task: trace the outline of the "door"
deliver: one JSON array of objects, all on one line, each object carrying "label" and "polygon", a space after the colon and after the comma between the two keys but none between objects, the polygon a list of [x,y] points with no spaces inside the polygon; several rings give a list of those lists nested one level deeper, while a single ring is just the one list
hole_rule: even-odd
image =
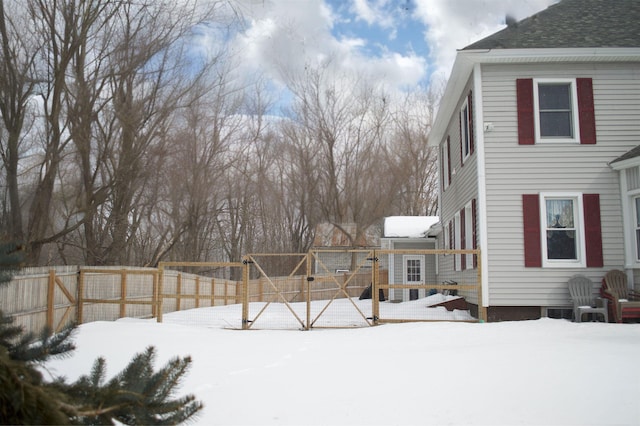
[{"label": "door", "polygon": [[[423,285],[425,281],[425,273],[424,269],[425,263],[423,255],[403,255],[403,275],[405,284],[416,284]],[[425,297],[425,288],[420,289],[403,289],[403,301],[414,300]]]}]

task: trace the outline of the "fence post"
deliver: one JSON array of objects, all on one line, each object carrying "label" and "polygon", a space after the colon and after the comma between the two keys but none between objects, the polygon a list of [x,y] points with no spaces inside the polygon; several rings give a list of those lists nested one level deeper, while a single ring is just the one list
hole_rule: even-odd
[{"label": "fence post", "polygon": [[126,315],[126,309],[127,281],[127,277],[126,270],[122,269],[120,273],[121,277],[121,288],[120,307],[119,318],[124,318]]},{"label": "fence post", "polygon": [[243,261],[244,265],[242,269],[242,311],[242,329],[245,330],[249,328],[249,321],[248,317],[249,313],[248,306],[248,278],[250,265],[249,260],[246,256]]},{"label": "fence post", "polygon": [[157,296],[156,300],[157,306],[156,311],[157,309],[157,322],[162,323],[163,305],[164,298],[163,293],[164,271],[164,265],[161,261],[158,266],[159,272],[159,279],[157,291]]},{"label": "fence post", "polygon": [[313,280],[311,273],[311,256],[310,251],[306,254],[306,265],[307,271],[306,276],[307,274],[306,285],[306,320],[305,329],[308,330],[310,329],[311,317],[311,306],[310,308],[311,300],[311,283]]},{"label": "fence post", "polygon": [[195,282],[195,308],[199,308],[200,302],[200,279],[199,275],[196,275]]},{"label": "fence post", "polygon": [[83,309],[84,287],[84,278],[85,280],[84,272],[81,268],[78,274],[78,281],[77,288],[78,286],[77,308],[76,307],[77,315],[77,324],[79,325],[83,323]]},{"label": "fence post", "polygon": [[153,274],[153,278],[152,299],[151,311],[152,317],[158,316],[157,315],[157,291],[159,276],[159,272],[157,269]]},{"label": "fence post", "polygon": [[179,272],[176,278],[176,293],[178,297],[176,299],[176,311],[180,311],[181,309],[181,304],[182,296],[181,298],[182,280],[182,274],[183,273]]},{"label": "fence post", "polygon": [[372,320],[374,325],[378,325],[379,313],[379,283],[379,263],[377,258],[378,254],[374,249],[371,253],[372,269],[372,281],[371,285],[372,307]]},{"label": "fence post", "polygon": [[[211,302],[208,304],[211,306],[216,306],[216,282],[215,278],[211,277]],[[227,304],[226,300],[227,294],[227,286],[225,285],[224,289],[225,289],[224,293],[225,299],[223,300],[225,300],[224,304],[226,305]]]},{"label": "fence post", "polygon": [[55,270],[51,269],[50,268],[48,277],[47,298],[47,316],[46,320],[47,328],[53,333],[54,321],[54,304],[55,292],[54,294],[55,286]]}]

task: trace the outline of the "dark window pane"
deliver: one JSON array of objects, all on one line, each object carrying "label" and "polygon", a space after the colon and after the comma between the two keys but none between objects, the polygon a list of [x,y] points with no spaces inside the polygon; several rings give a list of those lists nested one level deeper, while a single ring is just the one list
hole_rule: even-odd
[{"label": "dark window pane", "polygon": [[540,110],[552,110],[565,109],[563,110],[571,109],[570,92],[569,90],[570,86],[569,84],[538,84],[539,106]]},{"label": "dark window pane", "polygon": [[575,231],[563,230],[553,230],[551,231],[547,230],[547,259],[577,259],[576,248]]},{"label": "dark window pane", "polygon": [[546,112],[540,111],[540,137],[572,137],[571,115],[570,111],[564,112]]}]

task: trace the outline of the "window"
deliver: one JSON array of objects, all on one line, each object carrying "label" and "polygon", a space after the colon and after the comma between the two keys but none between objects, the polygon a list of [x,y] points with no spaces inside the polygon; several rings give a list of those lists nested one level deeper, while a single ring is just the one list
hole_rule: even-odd
[{"label": "window", "polygon": [[537,93],[539,120],[539,135],[541,139],[548,138],[574,138],[572,99],[572,85],[569,83],[539,83],[537,86]]},{"label": "window", "polygon": [[[464,213],[464,219],[465,223],[464,227],[465,233],[464,242],[465,240],[465,245],[464,249],[475,249],[475,218],[474,216],[475,212],[472,207],[472,203],[470,203],[465,206]],[[473,254],[466,255],[465,266],[468,270],[476,267]]]},{"label": "window", "polygon": [[420,282],[422,273],[421,272],[421,264],[420,259],[412,258],[406,260],[406,282]]},{"label": "window", "polygon": [[635,210],[635,224],[636,244],[636,259],[640,261],[640,197],[636,197],[634,200]]},{"label": "window", "polygon": [[460,163],[461,167],[467,159],[474,153],[474,140],[473,117],[473,108],[472,91],[470,91],[467,96],[462,105],[459,116],[460,132]]},{"label": "window", "polygon": [[602,239],[599,194],[563,193],[523,194],[524,261],[526,267],[603,267]]},{"label": "window", "polygon": [[461,147],[462,153],[461,157],[463,163],[470,156],[471,152],[471,145],[470,122],[470,112],[468,98],[463,104],[460,113],[460,121],[461,143]]},{"label": "window", "polygon": [[578,78],[574,79],[516,79],[518,133],[518,144],[523,145],[530,145],[538,143],[569,142],[584,144],[596,144],[595,115],[593,92],[593,82],[591,78]]},{"label": "window", "polygon": [[578,121],[576,103],[577,96],[574,81],[558,81],[536,80],[534,86],[534,91],[535,107],[537,111],[536,118],[536,138],[538,142],[571,141],[578,142]]},{"label": "window", "polygon": [[[424,284],[425,279],[424,260],[424,256],[420,255],[404,255],[403,257],[405,284]],[[403,300],[415,300],[422,297],[425,297],[425,289],[403,289]]]},{"label": "window", "polygon": [[449,186],[451,178],[450,157],[450,137],[448,137],[443,144],[442,149],[441,155],[442,163],[442,175],[443,189],[445,189]]},{"label": "window", "polygon": [[577,261],[580,257],[578,251],[579,240],[577,230],[578,219],[576,205],[578,201],[574,198],[566,198],[544,197],[546,240],[546,258],[548,261],[563,260],[570,260]]}]

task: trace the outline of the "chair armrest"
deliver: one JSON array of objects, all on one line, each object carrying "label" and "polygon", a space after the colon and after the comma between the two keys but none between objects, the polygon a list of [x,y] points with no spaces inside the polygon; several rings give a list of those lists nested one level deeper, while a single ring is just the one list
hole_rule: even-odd
[{"label": "chair armrest", "polygon": [[618,300],[617,296],[608,289],[604,288],[602,288],[601,291],[601,296],[609,300],[613,303],[616,303]]},{"label": "chair armrest", "polygon": [[629,290],[628,295],[628,299],[631,300],[640,300],[640,292],[639,292],[635,290]]},{"label": "chair armrest", "polygon": [[595,299],[596,305],[596,307],[607,308],[608,304],[608,299],[606,298],[597,298]]}]

